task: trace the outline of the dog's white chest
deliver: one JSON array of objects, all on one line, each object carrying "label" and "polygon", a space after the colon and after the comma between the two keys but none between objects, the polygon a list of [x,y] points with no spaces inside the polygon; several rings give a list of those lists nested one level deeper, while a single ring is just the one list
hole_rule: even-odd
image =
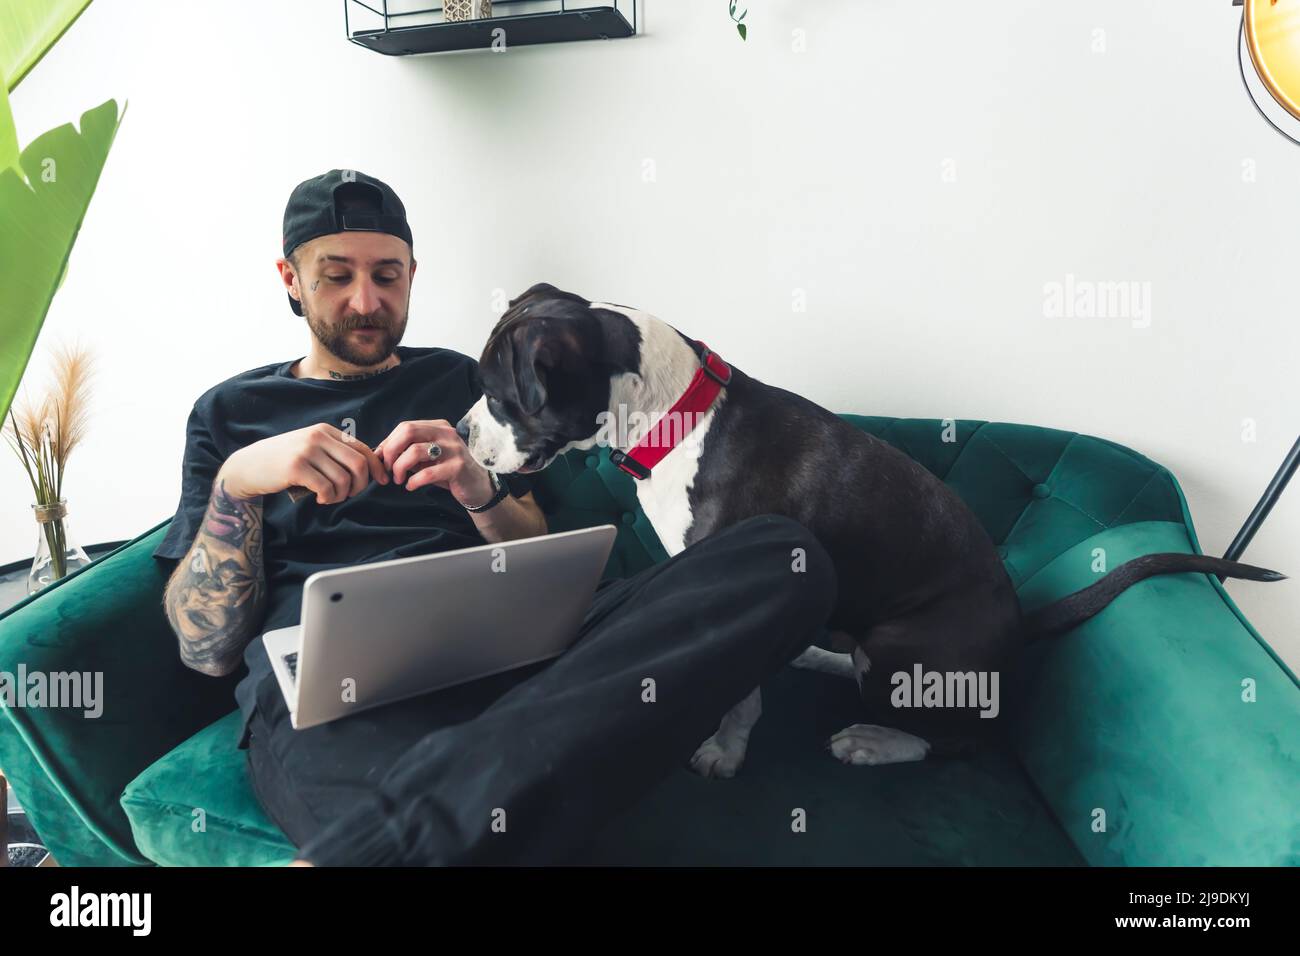
[{"label": "dog's white chest", "polygon": [[676,448],[654,467],[650,479],[636,482],[638,501],[670,558],[684,549],[686,535],[693,521],[689,498],[689,492],[697,476],[705,438],[714,417],[714,410],[710,410]]},{"label": "dog's white chest", "polygon": [[[596,307],[625,314],[641,334],[641,352],[639,372],[617,375],[612,381],[610,415],[636,413],[647,418],[618,447],[629,448],[654,430],[662,415],[673,406],[699,372],[699,359],[678,331],[645,313],[609,303],[592,303]],[[685,539],[693,520],[688,496],[697,475],[705,441],[718,410],[726,400],[725,390],[715,398],[714,405],[696,419],[695,427],[686,430],[681,420],[673,420],[663,426],[677,440],[672,450],[653,468],[650,479],[635,481],[639,504],[670,557],[685,549]],[[695,412],[673,414],[695,416]]]}]

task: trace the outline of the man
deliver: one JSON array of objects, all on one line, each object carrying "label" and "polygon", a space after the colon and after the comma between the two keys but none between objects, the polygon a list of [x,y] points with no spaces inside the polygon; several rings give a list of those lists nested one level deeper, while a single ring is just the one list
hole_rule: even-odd
[{"label": "man", "polygon": [[[280,276],[293,311],[304,318],[311,336],[305,357],[244,372],[203,393],[189,416],[180,505],[156,557],[178,560],[163,601],[187,667],[221,676],[248,666],[235,694],[245,720],[241,737],[257,797],[298,849],[299,864],[562,862],[710,735],[725,711],[817,637],[834,602],[835,581],[829,558],[811,534],[790,519],[764,515],[728,529],[631,578],[602,582],[574,645],[562,657],[295,732],[259,635],[298,622],[303,580],[318,570],[544,534],[547,523],[530,490],[534,475],[494,476],[472,459],[454,426],[480,395],[475,361],[451,350],[401,346],[416,263],[404,206],[389,186],[357,171],[334,170],[296,186],[286,207]],[[430,594],[423,605],[430,626],[449,595]],[[802,547],[808,570],[792,574],[791,552]]]}]

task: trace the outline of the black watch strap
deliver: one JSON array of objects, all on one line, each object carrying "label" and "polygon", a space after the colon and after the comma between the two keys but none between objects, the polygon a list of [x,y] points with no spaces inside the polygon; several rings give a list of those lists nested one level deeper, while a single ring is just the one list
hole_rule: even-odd
[{"label": "black watch strap", "polygon": [[464,506],[466,511],[473,513],[481,513],[491,509],[501,502],[509,493],[507,485],[493,472],[489,472],[492,483],[496,490],[492,497],[482,505],[476,507]]}]

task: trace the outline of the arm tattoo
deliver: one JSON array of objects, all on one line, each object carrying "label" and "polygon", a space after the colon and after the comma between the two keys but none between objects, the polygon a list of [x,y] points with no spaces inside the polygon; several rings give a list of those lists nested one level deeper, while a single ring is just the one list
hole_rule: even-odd
[{"label": "arm tattoo", "polygon": [[179,639],[181,659],[190,668],[217,676],[233,670],[245,645],[254,634],[264,613],[266,587],[262,555],[263,515],[261,498],[242,499],[229,495],[220,480],[214,488],[201,527],[190,550],[171,579],[165,597],[166,614]]}]

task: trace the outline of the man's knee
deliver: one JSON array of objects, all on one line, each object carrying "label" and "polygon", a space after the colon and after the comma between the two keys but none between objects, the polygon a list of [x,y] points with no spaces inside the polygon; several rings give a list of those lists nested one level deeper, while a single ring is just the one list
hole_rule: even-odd
[{"label": "man's knee", "polygon": [[833,562],[829,554],[813,533],[798,521],[784,515],[762,514],[744,519],[731,529],[743,537],[747,556],[756,563],[764,582],[775,597],[793,602],[800,612],[823,622],[833,610],[837,596],[837,579]]}]

